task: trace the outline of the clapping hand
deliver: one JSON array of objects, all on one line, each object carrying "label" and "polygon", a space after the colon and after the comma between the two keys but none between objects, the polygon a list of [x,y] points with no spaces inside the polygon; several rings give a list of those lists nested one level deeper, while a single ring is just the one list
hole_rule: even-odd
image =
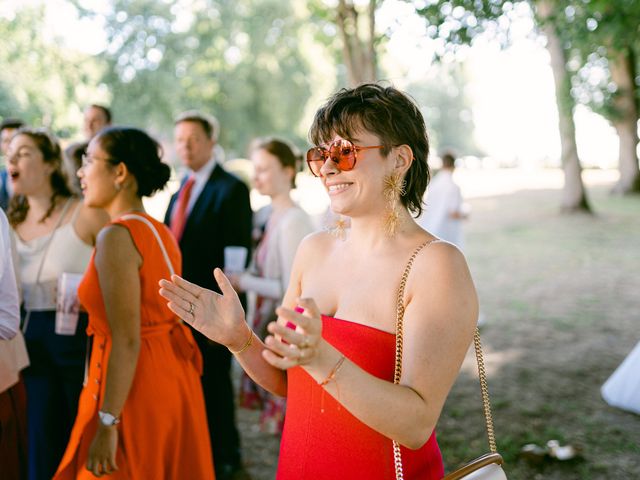
[{"label": "clapping hand", "polygon": [[298,306],[304,309],[303,313],[282,307],[277,308],[278,320],[270,323],[267,328],[271,334],[265,339],[265,343],[268,348],[262,352],[263,358],[269,363],[275,367],[283,370],[300,365],[312,365],[317,362],[321,352],[322,338],[322,322],[320,313],[316,304],[312,299],[298,299]]},{"label": "clapping hand", "polygon": [[164,279],[160,281],[160,295],[168,300],[168,308],[184,321],[210,339],[216,342],[232,348],[243,343],[246,339],[246,328],[244,320],[244,312],[237,294],[220,268],[215,268],[214,275],[222,294],[201,287],[185,280],[177,275],[173,275],[170,281]]}]

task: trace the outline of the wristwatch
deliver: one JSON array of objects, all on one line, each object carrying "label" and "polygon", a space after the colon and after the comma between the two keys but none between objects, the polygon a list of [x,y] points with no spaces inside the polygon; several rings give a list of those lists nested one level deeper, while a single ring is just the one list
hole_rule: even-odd
[{"label": "wristwatch", "polygon": [[116,417],[110,413],[102,411],[98,412],[99,419],[102,425],[107,426],[112,426],[116,425],[120,423],[120,418]]}]

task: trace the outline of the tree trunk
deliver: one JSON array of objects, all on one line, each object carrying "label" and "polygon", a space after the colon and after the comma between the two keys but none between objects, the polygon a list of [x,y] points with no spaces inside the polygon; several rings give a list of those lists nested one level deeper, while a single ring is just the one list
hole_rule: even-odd
[{"label": "tree trunk", "polygon": [[347,71],[349,85],[353,87],[365,82],[372,82],[376,80],[376,59],[374,43],[375,39],[374,32],[375,27],[374,20],[374,14],[376,6],[376,0],[370,0],[368,8],[369,34],[368,39],[360,39],[359,18],[360,14],[356,9],[351,0],[339,0],[337,10],[336,23],[340,32],[343,43],[343,58]]},{"label": "tree trunk", "polygon": [[550,55],[550,61],[554,79],[559,121],[559,129],[561,144],[561,161],[564,173],[564,183],[561,206],[563,212],[591,212],[584,187],[581,175],[582,170],[577,151],[573,113],[574,103],[570,90],[570,76],[566,69],[566,53],[551,17],[555,14],[551,0],[541,0],[536,3],[538,8],[538,13],[541,20],[541,28],[547,39],[547,48]]},{"label": "tree trunk", "polygon": [[612,193],[624,194],[640,192],[640,172],[637,153],[638,135],[637,131],[638,117],[638,106],[636,97],[635,70],[635,59],[631,47],[621,51],[614,51],[610,57],[609,65],[612,79],[617,86],[617,91],[614,98],[614,104],[615,112],[611,119],[619,137],[619,169],[620,177]]}]

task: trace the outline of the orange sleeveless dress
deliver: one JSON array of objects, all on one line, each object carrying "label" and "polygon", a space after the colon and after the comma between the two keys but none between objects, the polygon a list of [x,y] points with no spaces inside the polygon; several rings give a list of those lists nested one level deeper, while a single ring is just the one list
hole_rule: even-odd
[{"label": "orange sleeveless dress", "polygon": [[[140,270],[141,298],[141,344],[133,382],[121,414],[116,461],[119,470],[106,478],[115,479],[214,479],[213,462],[200,377],[202,360],[197,346],[189,329],[178,321],[158,292],[158,280],[169,277],[169,271],[157,240],[148,225],[138,220],[130,219],[112,222],[127,227],[143,260]],[[94,261],[95,250],[79,289],[79,298],[89,314],[89,326],[87,332],[93,339],[88,375],[80,397],[78,413],[67,448],[54,479],[96,479],[85,467],[89,448],[97,429],[98,411],[103,400],[111,342],[110,330]],[[177,244],[166,226],[145,215],[158,230],[176,273],[181,273],[181,254]]]},{"label": "orange sleeveless dress", "polygon": [[[277,475],[277,480],[316,480],[320,479],[369,480],[392,480],[396,478],[395,474],[392,441],[364,424],[345,409],[299,366],[288,370],[287,410],[281,444]],[[367,326],[330,317],[323,316],[323,338],[333,345],[352,361],[371,374],[393,382],[395,351],[395,335]],[[414,450],[401,447],[404,476],[406,480],[440,480],[444,475],[444,466],[434,432],[422,448]],[[392,417],[396,412],[390,411]]]}]

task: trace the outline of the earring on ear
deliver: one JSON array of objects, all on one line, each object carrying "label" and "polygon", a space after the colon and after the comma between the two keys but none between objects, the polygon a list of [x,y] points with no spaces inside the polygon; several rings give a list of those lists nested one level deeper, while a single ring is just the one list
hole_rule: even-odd
[{"label": "earring on ear", "polygon": [[398,204],[400,198],[405,192],[406,183],[400,173],[392,173],[385,177],[384,184],[383,194],[387,202],[387,207],[384,224],[384,229],[387,236],[392,237],[395,235],[400,221],[400,210]]},{"label": "earring on ear", "polygon": [[116,182],[114,182],[114,186],[115,190],[119,192],[120,190],[121,192],[122,186],[120,183]]}]

